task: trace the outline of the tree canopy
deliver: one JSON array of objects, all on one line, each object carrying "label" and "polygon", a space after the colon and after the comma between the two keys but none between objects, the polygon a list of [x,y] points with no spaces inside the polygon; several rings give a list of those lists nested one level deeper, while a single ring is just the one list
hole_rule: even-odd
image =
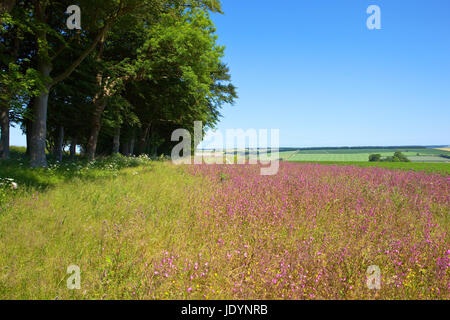
[{"label": "tree canopy", "polygon": [[27,0],[7,0],[0,7],[0,64],[1,70],[0,85],[1,155],[7,159],[9,144],[9,122],[19,123],[27,136],[27,150],[33,167],[46,166],[46,149],[61,159],[64,147],[70,145],[72,154],[78,145],[90,160],[96,156],[118,152],[128,155],[166,153],[172,147],[171,132],[180,127],[193,131],[194,121],[202,121],[206,127],[214,127],[220,119],[222,105],[233,103],[237,97],[236,90],[232,83],[229,69],[222,61],[225,47],[218,45],[215,26],[210,18],[210,12],[221,13],[220,1],[211,0],[77,0],[81,15],[81,28],[68,28],[66,21],[71,13],[67,11],[72,1]]}]

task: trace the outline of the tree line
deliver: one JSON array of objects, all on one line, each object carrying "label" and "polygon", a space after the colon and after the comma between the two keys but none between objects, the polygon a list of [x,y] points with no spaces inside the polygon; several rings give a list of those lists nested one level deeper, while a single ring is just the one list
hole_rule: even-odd
[{"label": "tree line", "polygon": [[393,156],[389,156],[384,158],[382,158],[381,154],[373,154],[369,155],[369,162],[410,162],[410,161],[406,155],[405,156],[402,152],[396,151]]},{"label": "tree line", "polygon": [[[179,127],[193,131],[194,121],[202,121],[205,129],[216,125],[221,116],[221,109],[224,104],[232,104],[237,97],[236,90],[232,83],[229,68],[223,63],[224,47],[217,43],[216,30],[209,13],[222,13],[219,0],[82,0],[78,1],[26,0],[2,0],[0,7],[0,68],[0,126],[1,130],[0,157],[6,160],[9,156],[9,130],[11,122],[18,124],[26,135],[28,156],[32,167],[47,167],[46,151],[52,153],[61,161],[64,148],[69,146],[71,156],[75,155],[78,146],[90,161],[97,156],[120,152],[125,155],[167,153],[172,147],[171,132]],[[81,10],[81,29],[69,29],[66,24],[68,17],[67,8],[75,3]]]}]

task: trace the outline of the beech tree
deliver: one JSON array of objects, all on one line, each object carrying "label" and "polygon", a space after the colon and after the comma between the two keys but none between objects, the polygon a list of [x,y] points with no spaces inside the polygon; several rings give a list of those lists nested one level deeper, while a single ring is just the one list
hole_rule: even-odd
[{"label": "beech tree", "polygon": [[40,79],[36,70],[31,68],[31,64],[29,52],[32,48],[30,41],[27,37],[29,17],[18,9],[14,7],[15,1],[5,1],[0,4],[0,67],[1,71],[0,78],[0,130],[1,135],[0,142],[0,158],[5,159],[9,158],[9,134],[10,122],[20,116],[24,105],[28,99],[43,89]]},{"label": "beech tree", "polygon": [[21,123],[27,134],[27,149],[32,167],[45,167],[47,163],[45,151],[49,150],[61,161],[65,146],[69,145],[73,158],[77,144],[81,146],[89,159],[94,159],[97,149],[103,154],[121,151],[127,155],[155,151],[170,139],[170,130],[179,126],[192,127],[195,119],[213,127],[220,116],[220,109],[223,103],[232,103],[236,96],[235,88],[230,82],[229,70],[221,61],[224,49],[216,43],[215,29],[208,12],[221,12],[220,3],[214,0],[81,0],[76,3],[81,9],[80,28],[68,28],[66,21],[70,13],[66,12],[72,1],[31,0],[3,1],[0,7],[1,28],[0,51],[2,74],[0,80],[0,92],[1,156],[8,157],[10,120]]}]

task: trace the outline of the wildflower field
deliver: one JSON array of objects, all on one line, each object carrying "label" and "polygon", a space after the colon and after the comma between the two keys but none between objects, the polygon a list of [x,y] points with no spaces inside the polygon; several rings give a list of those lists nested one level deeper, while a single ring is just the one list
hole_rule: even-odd
[{"label": "wildflower field", "polygon": [[[213,165],[175,166],[169,162],[142,160],[138,165],[93,178],[78,175],[42,190],[32,186],[16,190],[1,204],[0,221],[0,299],[299,299],[450,299],[449,193],[450,181],[448,175],[387,169],[281,162],[278,175],[261,177],[258,165]],[[69,265],[78,265],[81,271],[81,290],[68,290],[66,284],[68,276],[66,270]],[[377,265],[381,272],[381,290],[369,290],[366,283],[368,266]]]}]

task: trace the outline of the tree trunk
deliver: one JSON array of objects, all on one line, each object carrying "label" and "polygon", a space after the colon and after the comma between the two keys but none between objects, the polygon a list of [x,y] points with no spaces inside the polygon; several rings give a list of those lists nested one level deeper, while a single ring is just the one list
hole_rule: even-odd
[{"label": "tree trunk", "polygon": [[31,153],[31,138],[32,126],[32,122],[30,119],[26,118],[24,119],[24,123],[26,138],[26,147],[27,145],[26,152],[26,156],[29,157],[30,157]]},{"label": "tree trunk", "polygon": [[[30,162],[31,167],[47,167],[46,154],[45,155],[46,145],[47,123],[47,112],[49,93],[51,86],[48,82],[40,95],[34,98],[33,113],[33,121],[31,139]],[[50,75],[52,68],[51,62],[49,59],[49,52],[47,40],[47,32],[45,28],[41,28],[36,31],[37,51],[37,70],[43,79],[50,79]],[[46,22],[46,14],[45,14],[47,3],[45,2],[37,2],[35,9],[36,18],[39,22],[44,23]]]},{"label": "tree trunk", "polygon": [[94,160],[96,151],[98,136],[101,128],[100,121],[95,117],[92,121],[91,129],[87,146],[86,154],[89,161]]},{"label": "tree trunk", "polygon": [[56,156],[58,161],[61,162],[62,162],[63,156],[63,151],[64,133],[64,128],[65,127],[61,126],[59,128],[59,134],[56,149]]},{"label": "tree trunk", "polygon": [[149,125],[145,127],[139,140],[139,154],[145,154],[148,140],[148,137],[150,132],[151,124],[149,124]]},{"label": "tree trunk", "polygon": [[130,150],[130,139],[125,140],[127,141],[122,141],[120,144],[120,153],[125,156],[129,156]]},{"label": "tree trunk", "polygon": [[115,153],[119,153],[120,147],[120,127],[114,129],[114,133],[113,148],[113,154]]},{"label": "tree trunk", "polygon": [[[41,167],[47,167],[46,154],[45,155],[46,145],[47,121],[47,110],[49,93],[48,91],[40,93],[40,96],[35,97],[33,109],[34,120],[31,133],[30,163],[32,168]],[[48,68],[46,72],[45,72],[48,77],[51,69]]]},{"label": "tree trunk", "polygon": [[[10,129],[9,108],[7,102],[0,107],[0,127],[1,131],[0,146],[0,159],[8,159],[10,151]],[[16,0],[2,0],[0,4],[0,24],[3,24],[3,20],[2,18],[4,13],[10,13],[15,5]],[[19,41],[18,37],[14,41],[15,50],[12,54],[12,56],[17,57],[17,53]]]},{"label": "tree trunk", "polygon": [[119,153],[120,147],[120,127],[116,128],[115,127],[114,133],[113,144],[113,148],[112,153],[114,154]]},{"label": "tree trunk", "polygon": [[[91,121],[91,128],[86,151],[89,162],[90,161],[94,160],[95,156],[98,138],[99,133],[101,128],[101,117],[105,107],[106,107],[106,100],[102,99],[103,95],[101,90],[95,94],[93,101],[94,108],[94,112]],[[96,60],[97,63],[101,63],[104,49],[104,44],[106,39],[106,35],[104,33],[99,40],[98,44],[98,48]],[[100,70],[96,76],[96,81],[99,88],[102,88],[103,76],[102,72]]]},{"label": "tree trunk", "polygon": [[73,160],[74,160],[76,156],[76,152],[77,140],[76,138],[72,138],[71,144],[70,147],[70,159]]},{"label": "tree trunk", "polygon": [[[52,79],[52,81],[45,86],[47,90],[35,99],[34,112],[34,122],[32,127],[32,131],[30,155],[31,159],[30,163],[32,167],[46,167],[47,165],[45,154],[46,124],[48,97],[50,88],[54,85],[70,76],[71,74],[79,65],[96,47],[100,40],[102,43],[102,49],[105,38],[105,35],[108,31],[111,25],[118,17],[113,20],[107,20],[95,39],[69,67],[61,74]],[[50,79],[51,65],[49,54],[49,44],[47,40],[47,32],[45,28],[39,28],[36,33],[37,52],[38,70],[42,79]],[[46,13],[46,9],[49,4],[49,1],[35,1],[35,15],[38,21],[44,24],[47,23],[48,16]],[[8,0],[9,3],[14,1]],[[96,145],[96,138],[95,143],[94,148]],[[94,152],[95,155],[95,147]]]},{"label": "tree trunk", "polygon": [[87,153],[88,160],[94,160],[95,158],[96,149],[97,145],[98,137],[101,127],[101,117],[105,107],[106,107],[106,100],[104,100],[97,103],[96,102],[95,110],[91,120],[91,129],[88,141],[86,153]]},{"label": "tree trunk", "polygon": [[135,139],[134,132],[133,134],[130,141],[129,142],[129,156],[133,156],[134,154]]},{"label": "tree trunk", "polygon": [[10,145],[9,147],[10,141],[10,129],[9,110],[7,107],[3,106],[0,110],[0,127],[1,131],[0,146],[0,158],[3,159],[8,159],[9,157]]}]

